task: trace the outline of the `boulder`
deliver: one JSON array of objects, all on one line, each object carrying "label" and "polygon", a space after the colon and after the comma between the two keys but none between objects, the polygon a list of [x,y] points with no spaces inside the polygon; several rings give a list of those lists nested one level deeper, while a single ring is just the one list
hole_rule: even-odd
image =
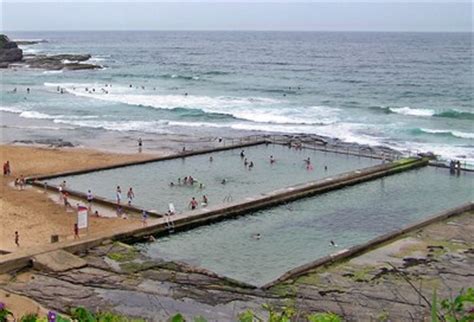
[{"label": "boulder", "polygon": [[9,39],[6,35],[0,33],[0,68],[7,68],[9,63],[17,62],[22,60],[23,56],[23,51],[19,48],[17,44]]}]

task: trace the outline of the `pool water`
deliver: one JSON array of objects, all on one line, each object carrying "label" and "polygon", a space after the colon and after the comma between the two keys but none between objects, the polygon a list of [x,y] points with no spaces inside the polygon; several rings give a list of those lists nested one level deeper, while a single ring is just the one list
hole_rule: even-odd
[{"label": "pool water", "polygon": [[[164,258],[168,260],[179,260],[203,267],[232,278],[259,286],[271,281],[291,269],[347,247],[363,243],[377,236],[397,229],[438,212],[458,205],[473,200],[474,175],[470,173],[463,173],[459,176],[451,176],[448,170],[430,167],[426,167],[365,183],[276,207],[255,212],[248,215],[164,237],[151,244],[141,244],[142,251],[154,258]],[[330,246],[330,240],[334,240],[338,247]],[[255,239],[253,234],[261,234],[261,239]]]},{"label": "pool water", "polygon": [[[240,156],[241,149],[230,150],[183,158],[176,159],[89,173],[50,180],[49,183],[58,184],[65,179],[69,188],[86,193],[90,189],[94,195],[101,196],[111,200],[115,200],[116,187],[121,186],[123,201],[128,190],[132,186],[136,197],[133,202],[137,206],[163,213],[167,211],[169,203],[173,203],[178,213],[187,210],[191,198],[195,197],[200,202],[204,194],[208,197],[209,205],[220,204],[231,201],[235,202],[250,196],[254,196],[291,185],[302,183],[345,172],[382,163],[381,161],[372,159],[311,150],[296,151],[285,146],[271,144],[245,148],[244,153],[249,162],[254,162],[255,166],[250,170],[244,166],[244,160]],[[193,185],[176,185],[180,177],[182,181],[185,176],[191,176],[198,181]],[[310,157],[313,169],[308,171],[303,160]],[[276,162],[272,165],[269,160],[272,154]],[[171,187],[169,182],[174,182],[175,186]],[[221,183],[225,178],[226,184]],[[213,161],[209,161],[212,155]],[[203,188],[199,188],[202,182]]]}]

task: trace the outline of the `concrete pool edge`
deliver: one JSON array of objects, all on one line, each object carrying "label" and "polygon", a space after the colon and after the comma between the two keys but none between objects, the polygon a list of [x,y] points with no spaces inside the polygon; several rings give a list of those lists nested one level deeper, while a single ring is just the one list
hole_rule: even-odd
[{"label": "concrete pool edge", "polygon": [[346,260],[354,258],[374,249],[381,247],[386,244],[394,241],[400,237],[407,234],[435,223],[443,221],[452,217],[458,216],[474,210],[474,202],[471,201],[460,205],[456,207],[445,210],[430,216],[427,218],[419,220],[402,228],[396,230],[376,237],[365,243],[353,246],[317,259],[313,261],[294,268],[286,272],[276,279],[260,287],[262,289],[267,290],[271,288],[287,281],[292,280],[308,273],[309,272],[318,268],[330,266]]},{"label": "concrete pool edge", "polygon": [[[428,165],[428,159],[405,159],[397,162],[384,164],[340,174],[328,181],[328,178],[300,185],[296,188],[286,188],[271,192],[246,201],[229,205],[222,205],[218,207],[191,211],[173,216],[175,230],[181,230],[190,229],[200,225],[240,215],[264,208],[337,189],[389,175]],[[130,228],[126,227],[113,233],[100,236],[92,236],[88,238],[76,241],[69,241],[53,244],[49,244],[22,251],[0,256],[0,273],[22,268],[29,265],[32,257],[36,255],[58,249],[64,249],[74,253],[86,250],[99,245],[106,240],[132,241],[139,241],[150,235],[166,234],[169,230],[168,224],[165,218],[159,218],[157,223],[142,228]]]}]

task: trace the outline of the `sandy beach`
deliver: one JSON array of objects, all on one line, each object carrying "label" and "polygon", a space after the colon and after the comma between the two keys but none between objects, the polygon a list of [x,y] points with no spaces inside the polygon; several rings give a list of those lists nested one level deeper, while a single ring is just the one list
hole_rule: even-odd
[{"label": "sandy beach", "polygon": [[[54,201],[54,195],[52,198],[41,191],[30,187],[22,191],[15,189],[12,184],[15,178],[21,175],[28,176],[49,174],[63,171],[88,168],[107,165],[129,161],[146,159],[152,156],[145,154],[115,154],[77,148],[55,149],[35,147],[0,145],[0,154],[2,163],[9,159],[12,169],[12,175],[8,177],[1,176],[1,188],[0,205],[1,213],[0,250],[11,252],[19,248],[14,244],[14,232],[18,230],[20,237],[20,248],[40,245],[50,242],[51,235],[59,235],[60,240],[73,239],[73,226],[76,221],[75,211],[66,211],[63,206]],[[140,219],[131,217],[127,220],[116,218],[96,218],[91,216],[90,226],[88,234],[95,234],[106,231],[112,231],[116,228],[125,225],[140,225]]]}]

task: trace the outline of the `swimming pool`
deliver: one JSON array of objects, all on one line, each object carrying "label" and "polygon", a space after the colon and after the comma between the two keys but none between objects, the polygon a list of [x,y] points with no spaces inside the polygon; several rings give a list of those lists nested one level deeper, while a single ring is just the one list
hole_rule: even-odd
[{"label": "swimming pool", "polygon": [[[164,258],[168,260],[181,260],[251,284],[260,286],[273,280],[288,270],[344,248],[365,242],[377,236],[399,228],[433,214],[473,199],[474,177],[473,173],[462,173],[459,177],[450,175],[448,170],[430,167],[420,169],[372,181],[280,206],[255,212],[244,216],[161,238],[150,244],[140,244],[141,251],[154,258]],[[328,241],[333,240],[338,244],[338,248],[332,247]],[[253,234],[261,234],[261,239],[255,239]]]},{"label": "swimming pool", "polygon": [[[380,160],[305,149],[301,150],[290,149],[285,146],[275,144],[263,145],[244,148],[245,158],[241,158],[241,149],[236,149],[175,159],[94,172],[49,180],[49,182],[56,185],[66,179],[68,188],[85,193],[90,189],[93,194],[114,200],[116,187],[120,185],[122,192],[122,198],[125,199],[128,188],[132,186],[135,194],[134,204],[145,209],[152,209],[162,213],[167,211],[169,203],[173,203],[178,212],[188,210],[189,201],[194,197],[201,202],[203,194],[208,197],[210,205],[239,201],[247,197],[268,192],[291,185],[310,181],[352,170],[379,164]],[[184,176],[191,176],[197,180],[193,185],[187,184],[178,185],[178,177],[183,181]],[[243,165],[246,158],[256,165],[251,170]],[[308,170],[303,160],[309,157],[312,163],[312,170]],[[276,163],[270,164],[270,156],[274,157]],[[169,186],[172,181],[175,186]],[[221,183],[225,179],[225,184]]]}]

